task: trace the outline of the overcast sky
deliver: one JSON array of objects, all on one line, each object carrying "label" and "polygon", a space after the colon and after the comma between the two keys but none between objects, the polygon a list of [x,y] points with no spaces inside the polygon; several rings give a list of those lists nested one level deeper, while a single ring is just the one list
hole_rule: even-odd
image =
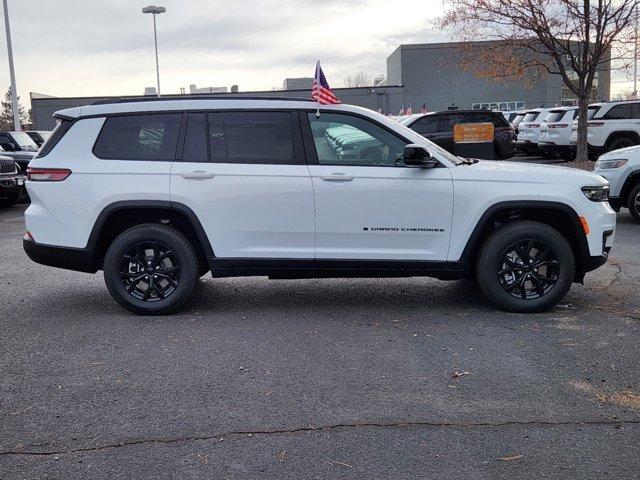
[{"label": "overcast sky", "polygon": [[[269,90],[273,87],[281,87],[284,77],[313,76],[316,59],[320,59],[329,82],[335,87],[342,86],[344,79],[362,69],[373,76],[386,73],[386,57],[401,43],[443,41],[446,37],[430,28],[429,21],[442,11],[442,0],[235,0],[158,0],[168,11],[158,17],[158,29],[162,93],[176,93],[194,83],[201,87],[239,85],[241,90]],[[140,12],[150,2],[134,0],[8,0],[18,88],[23,105],[29,106],[29,91],[59,96],[80,96],[142,94],[145,86],[155,86],[152,17]],[[0,33],[0,91],[10,84],[4,35]],[[614,83],[612,94],[628,86]]]}]

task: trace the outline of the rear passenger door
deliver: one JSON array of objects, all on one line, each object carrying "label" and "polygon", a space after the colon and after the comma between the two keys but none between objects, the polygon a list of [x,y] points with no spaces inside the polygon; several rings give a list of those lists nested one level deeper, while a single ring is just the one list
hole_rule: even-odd
[{"label": "rear passenger door", "polygon": [[[601,119],[607,120],[606,127],[609,132],[620,131],[628,131],[631,127],[631,120],[632,104],[627,103],[613,106]],[[598,121],[596,117],[593,121]]]},{"label": "rear passenger door", "polygon": [[173,166],[171,174],[171,200],[188,206],[197,215],[210,240],[216,257],[223,258],[294,258],[313,259],[315,252],[315,222],[313,189],[309,171],[306,164],[297,113],[290,111],[219,111],[210,113],[198,112],[188,113],[184,143]]}]

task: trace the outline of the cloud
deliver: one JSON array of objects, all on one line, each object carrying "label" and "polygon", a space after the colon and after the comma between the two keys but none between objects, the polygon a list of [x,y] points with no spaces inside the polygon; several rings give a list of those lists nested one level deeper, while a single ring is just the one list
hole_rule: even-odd
[{"label": "cloud", "polygon": [[[312,75],[315,62],[319,57],[332,85],[340,87],[343,79],[361,69],[373,75],[386,72],[386,57],[401,43],[434,41],[441,38],[440,34],[429,29],[428,21],[437,11],[429,0],[401,0],[391,3],[387,0],[250,0],[234,1],[212,0],[154,0],[167,7],[167,13],[157,16],[161,74],[164,92],[176,92],[192,83],[202,86],[240,85],[242,90],[267,90],[280,85],[285,77]],[[152,24],[151,16],[142,14],[140,9],[151,0],[10,0],[10,13],[19,92],[25,101],[30,91],[63,96],[141,94],[144,87],[155,85]],[[8,71],[0,71],[0,91],[8,82]],[[6,65],[6,50],[0,47],[0,64]]]}]

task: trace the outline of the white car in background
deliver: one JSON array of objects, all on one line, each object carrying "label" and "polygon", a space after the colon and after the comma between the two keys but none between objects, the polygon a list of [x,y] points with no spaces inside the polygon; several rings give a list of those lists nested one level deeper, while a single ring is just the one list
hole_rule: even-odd
[{"label": "white car in background", "polygon": [[[587,135],[589,159],[595,161],[599,155],[612,151],[633,146],[640,145],[640,100],[622,101],[600,103],[589,105],[588,112],[588,130]],[[573,125],[573,130],[571,140],[574,146],[577,142],[577,120]]]},{"label": "white car in background", "polygon": [[571,137],[574,118],[577,118],[578,112],[578,107],[558,107],[550,110],[544,122],[541,124],[538,145],[538,150],[544,155],[552,156],[556,154],[568,161],[573,161],[575,158],[575,146],[571,144]]},{"label": "white car in background", "polygon": [[594,173],[598,173],[610,182],[610,195],[609,202],[614,210],[619,211],[623,208],[628,208],[633,217],[640,223],[640,146],[635,146],[609,152],[600,156],[594,167]]},{"label": "white car in background", "polygon": [[518,136],[516,144],[519,150],[524,153],[529,154],[537,153],[538,149],[538,143],[541,131],[542,124],[549,113],[550,109],[542,108],[538,108],[536,109],[528,110],[518,127]]}]

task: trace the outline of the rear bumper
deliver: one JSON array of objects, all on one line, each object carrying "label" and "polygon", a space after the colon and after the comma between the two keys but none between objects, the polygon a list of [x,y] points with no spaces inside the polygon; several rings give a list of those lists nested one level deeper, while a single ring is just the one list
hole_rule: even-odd
[{"label": "rear bumper", "polygon": [[65,247],[54,246],[39,244],[26,236],[23,240],[23,247],[28,257],[34,262],[48,266],[90,273],[95,273],[97,270],[94,265],[93,256],[93,250],[88,249]]},{"label": "rear bumper", "polygon": [[567,145],[559,145],[554,143],[548,142],[542,142],[538,144],[538,150],[544,153],[557,153],[561,154],[566,153],[572,153],[576,150],[575,146]]}]

